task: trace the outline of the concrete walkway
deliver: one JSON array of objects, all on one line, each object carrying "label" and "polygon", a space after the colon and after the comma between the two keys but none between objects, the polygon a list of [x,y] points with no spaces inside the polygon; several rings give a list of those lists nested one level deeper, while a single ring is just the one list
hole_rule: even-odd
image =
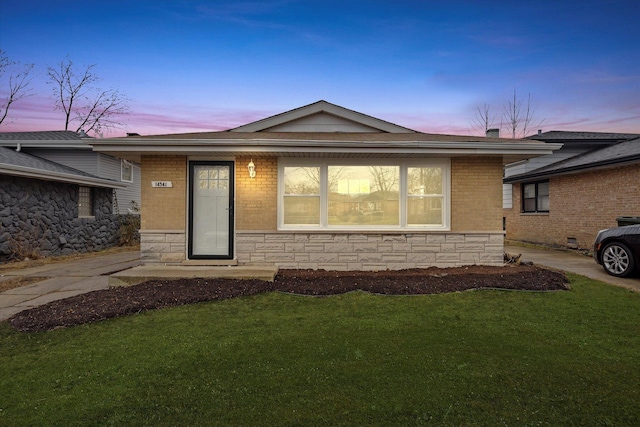
[{"label": "concrete walkway", "polygon": [[[259,278],[263,280],[273,280],[277,272],[276,267],[250,266],[225,267],[187,266],[141,266],[139,251],[132,251],[106,255],[99,255],[79,260],[62,262],[36,267],[0,273],[0,281],[18,277],[42,278],[41,281],[0,293],[0,321],[6,320],[14,314],[26,309],[57,300],[96,290],[105,289],[110,286],[137,283],[156,278],[220,277],[227,278]],[[640,280],[637,275],[633,278],[621,279],[608,275],[592,258],[579,255],[569,251],[552,250],[505,245],[505,252],[513,255],[522,254],[521,261],[529,261],[539,265],[579,274],[597,280],[636,291],[640,291]]]},{"label": "concrete walkway", "polygon": [[18,277],[42,278],[42,280],[23,287],[16,288],[0,293],[0,321],[6,320],[15,313],[56,300],[65,298],[96,290],[109,288],[109,275],[124,270],[140,265],[140,251],[129,251],[114,254],[102,255],[76,260],[49,264],[41,266],[0,273],[0,281],[6,280]]}]

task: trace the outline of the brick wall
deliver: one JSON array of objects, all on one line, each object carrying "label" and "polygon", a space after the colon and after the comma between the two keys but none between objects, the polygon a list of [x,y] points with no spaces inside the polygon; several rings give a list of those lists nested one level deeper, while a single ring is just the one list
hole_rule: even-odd
[{"label": "brick wall", "polygon": [[[236,162],[236,201],[235,214],[237,223],[236,230],[277,230],[277,158],[273,157],[256,158],[246,157],[237,157]],[[252,159],[256,169],[256,178],[249,178],[247,166]]]},{"label": "brick wall", "polygon": [[[277,232],[277,157],[237,157],[236,162],[236,251],[239,263],[271,263],[287,268],[374,269],[469,265],[476,264],[501,265],[503,244],[502,223],[502,158],[480,158],[464,157],[451,159],[451,233],[425,232],[370,233],[366,234],[345,232]],[[185,235],[187,208],[187,158],[183,156],[142,156],[142,214],[141,247],[143,258],[149,262],[178,263],[185,259],[186,247]],[[172,181],[173,188],[151,188],[151,181]],[[256,178],[248,178],[247,165],[252,159],[256,167]]]},{"label": "brick wall", "polygon": [[507,239],[546,244],[556,246],[567,246],[567,238],[575,238],[578,248],[590,249],[597,233],[601,229],[617,226],[616,218],[620,216],[640,216],[640,167],[635,165],[550,178],[550,208],[548,214],[521,214],[521,184],[513,184],[513,209],[505,209]]},{"label": "brick wall", "polygon": [[[187,161],[185,156],[142,156],[141,179],[141,230],[186,230],[186,223],[187,173]],[[151,188],[151,181],[172,181],[173,188]]]},{"label": "brick wall", "polygon": [[451,230],[456,232],[471,231],[497,231],[502,230],[502,177],[503,169],[501,157],[491,158],[469,157],[452,158],[451,163]]}]

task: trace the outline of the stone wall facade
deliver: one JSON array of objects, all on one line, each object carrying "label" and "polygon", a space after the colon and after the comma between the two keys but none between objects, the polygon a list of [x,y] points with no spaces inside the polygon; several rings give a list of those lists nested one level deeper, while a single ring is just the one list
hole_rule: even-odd
[{"label": "stone wall facade", "polygon": [[386,233],[320,232],[238,232],[236,239],[236,253],[239,264],[263,264],[274,265],[284,269],[368,270],[395,270],[413,268],[444,267],[455,267],[475,264],[503,266],[503,245],[504,237],[502,233],[422,233],[408,232]]},{"label": "stone wall facade", "polygon": [[112,214],[113,189],[105,188],[93,188],[95,217],[78,218],[78,185],[4,175],[0,175],[0,253],[0,260],[18,256],[51,256],[99,250],[116,245],[119,241],[120,216]]},{"label": "stone wall facade", "polygon": [[179,264],[186,259],[186,234],[184,230],[140,230],[141,260],[145,263]]},{"label": "stone wall facade", "polygon": [[638,164],[555,177],[549,179],[549,213],[525,213],[521,211],[522,205],[521,184],[514,184],[512,188],[513,200],[513,208],[504,210],[507,239],[548,245],[552,246],[591,249],[598,230],[617,226],[616,218],[623,216],[640,216],[640,168]]}]

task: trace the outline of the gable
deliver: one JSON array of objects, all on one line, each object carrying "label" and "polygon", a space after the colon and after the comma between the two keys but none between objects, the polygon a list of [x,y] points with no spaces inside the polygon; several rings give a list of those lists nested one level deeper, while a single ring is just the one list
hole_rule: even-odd
[{"label": "gable", "polygon": [[323,112],[304,117],[277,125],[262,131],[264,132],[355,132],[359,133],[380,132],[380,130],[355,121],[336,116]]},{"label": "gable", "polygon": [[324,101],[314,103],[229,130],[232,132],[311,132],[374,133],[416,133],[416,131],[364,114]]}]

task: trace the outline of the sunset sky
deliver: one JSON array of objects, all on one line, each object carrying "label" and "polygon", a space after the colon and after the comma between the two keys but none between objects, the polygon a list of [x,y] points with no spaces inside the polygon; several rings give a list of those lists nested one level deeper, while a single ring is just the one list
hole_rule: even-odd
[{"label": "sunset sky", "polygon": [[103,136],[122,136],[127,132],[158,134],[227,129],[323,99],[416,130],[435,133],[469,134],[476,108],[489,103],[499,125],[503,107],[515,91],[524,99],[529,93],[542,131],[559,130],[627,132],[640,133],[640,1],[543,0],[529,1],[476,1],[276,0],[272,1],[138,0],[0,0],[0,48],[14,61],[34,64],[31,96],[15,104],[0,131],[58,130],[64,127],[63,113],[53,110],[50,86],[46,84],[46,69],[69,57],[80,68],[94,63],[103,88],[117,88],[130,98],[127,127]]}]

